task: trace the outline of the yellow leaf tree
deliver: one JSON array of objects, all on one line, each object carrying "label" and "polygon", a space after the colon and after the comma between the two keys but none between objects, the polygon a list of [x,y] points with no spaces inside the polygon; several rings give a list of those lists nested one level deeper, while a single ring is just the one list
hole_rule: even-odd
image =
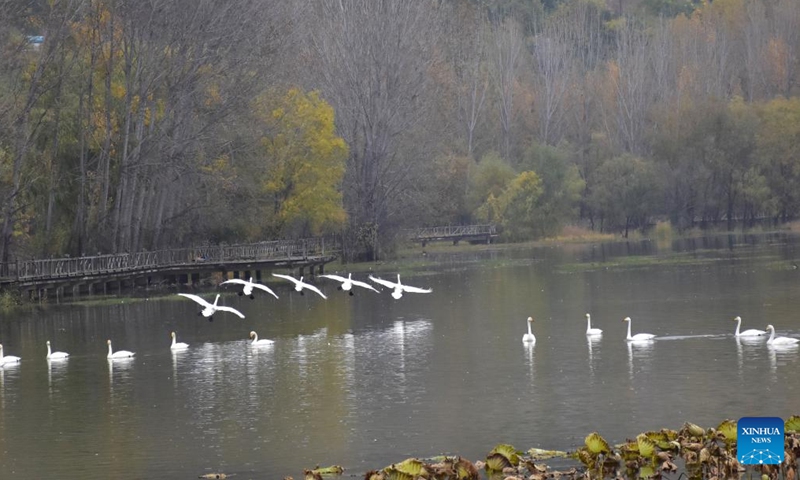
[{"label": "yellow leaf tree", "polygon": [[262,189],[268,200],[265,210],[268,233],[280,235],[319,235],[339,229],[347,218],[343,208],[341,187],[348,150],[346,143],[335,133],[333,108],[315,92],[305,93],[297,88],[292,88],[282,96],[264,95],[257,100],[257,111],[261,113],[265,129],[262,142],[266,156],[261,183]]}]

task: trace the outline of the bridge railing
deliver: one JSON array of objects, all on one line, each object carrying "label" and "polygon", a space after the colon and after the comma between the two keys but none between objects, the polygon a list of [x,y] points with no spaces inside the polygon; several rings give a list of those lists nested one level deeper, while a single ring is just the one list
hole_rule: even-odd
[{"label": "bridge railing", "polygon": [[496,226],[491,224],[485,224],[483,225],[464,225],[446,226],[424,227],[416,229],[410,229],[405,231],[408,238],[414,239],[421,238],[441,238],[486,235],[496,235]]},{"label": "bridge railing", "polygon": [[285,258],[290,259],[302,259],[311,256],[321,256],[341,249],[338,241],[335,237],[325,238],[320,237],[296,240],[265,241],[254,244],[200,246],[182,249],[167,249],[158,251],[114,254],[86,257],[19,260],[15,262],[2,265],[2,277],[8,280],[22,281],[51,278],[55,279],[62,278],[98,275],[109,273],[121,273],[160,268],[187,266],[201,262],[210,262],[214,263],[244,261],[256,261]]}]

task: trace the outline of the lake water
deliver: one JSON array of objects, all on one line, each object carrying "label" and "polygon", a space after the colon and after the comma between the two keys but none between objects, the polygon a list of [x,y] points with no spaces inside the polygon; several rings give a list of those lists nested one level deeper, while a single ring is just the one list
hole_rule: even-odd
[{"label": "lake water", "polygon": [[[687,420],[707,427],[744,416],[787,416],[800,413],[800,349],[771,349],[761,340],[739,343],[733,336],[735,315],[743,317],[743,328],[763,328],[770,322],[781,335],[800,337],[800,242],[796,236],[776,235],[706,237],[659,246],[652,242],[555,247],[486,249],[470,253],[434,254],[419,258],[429,265],[403,276],[404,283],[433,288],[433,294],[406,294],[400,300],[363,290],[350,297],[322,278],[315,281],[330,297],[298,296],[285,283],[271,282],[281,299],[257,293],[255,301],[228,291],[219,301],[243,311],[245,320],[219,312],[209,324],[191,301],[172,295],[105,305],[51,305],[0,319],[0,339],[7,355],[22,356],[21,364],[0,369],[0,478],[118,479],[191,478],[218,470],[242,478],[302,477],[302,469],[338,464],[354,475],[414,456],[454,453],[478,461],[499,442],[525,448],[575,449],[592,430],[615,443],[649,429],[678,428]],[[648,332],[662,337],[648,345],[626,343],[624,316],[633,317],[632,332]],[[136,351],[134,359],[108,363],[106,339],[112,339],[115,348]],[[46,362],[45,340],[50,339],[55,349],[72,353],[66,362]],[[252,348],[247,337],[251,329],[276,342],[269,348]],[[528,316],[534,316],[535,347],[525,347],[521,341]],[[586,312],[592,313],[593,326],[604,329],[603,338],[586,340]],[[170,332],[191,346],[186,352],[170,353]]]}]

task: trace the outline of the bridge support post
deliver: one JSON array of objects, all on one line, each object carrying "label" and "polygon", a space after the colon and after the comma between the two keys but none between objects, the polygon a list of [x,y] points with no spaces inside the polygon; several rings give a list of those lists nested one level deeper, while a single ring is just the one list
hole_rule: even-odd
[{"label": "bridge support post", "polygon": [[199,283],[200,278],[200,274],[198,273],[192,273],[191,276],[191,284],[193,285]]},{"label": "bridge support post", "polygon": [[256,270],[256,281],[261,282],[262,280],[262,271],[260,270]]},{"label": "bridge support post", "polygon": [[322,263],[318,265],[318,272],[320,275],[324,274],[324,263]]},{"label": "bridge support post", "polygon": [[244,271],[244,279],[248,280],[249,281],[250,276],[251,278],[251,272],[249,270],[245,270],[247,271]]}]

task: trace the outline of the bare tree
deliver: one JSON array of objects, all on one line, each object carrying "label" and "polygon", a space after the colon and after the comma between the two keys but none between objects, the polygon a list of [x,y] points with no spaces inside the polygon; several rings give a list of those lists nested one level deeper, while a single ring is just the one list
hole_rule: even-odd
[{"label": "bare tree", "polygon": [[489,84],[487,57],[487,28],[482,12],[474,7],[465,4],[461,9],[454,12],[450,21],[450,28],[445,36],[449,41],[445,46],[454,73],[456,113],[461,131],[465,134],[467,155],[474,158],[476,129],[483,115]]},{"label": "bare tree", "polygon": [[[62,0],[49,3],[42,27],[43,45],[34,51],[27,42],[19,43],[12,53],[12,58],[4,59],[13,65],[10,73],[13,79],[14,91],[10,97],[10,103],[0,108],[9,112],[3,117],[10,118],[8,143],[10,147],[12,161],[10,190],[2,197],[2,208],[3,222],[0,234],[2,241],[0,259],[4,265],[9,262],[13,233],[20,208],[20,194],[24,185],[23,170],[41,122],[41,118],[32,118],[34,108],[43,94],[57,86],[60,80],[57,75],[48,75],[48,70],[61,58],[60,51],[67,36],[69,24],[82,4],[82,0]],[[32,72],[26,69],[32,63]]]},{"label": "bare tree", "polygon": [[555,145],[563,138],[563,125],[568,112],[567,96],[574,80],[575,66],[572,56],[576,49],[569,42],[572,19],[566,15],[556,15],[547,20],[542,31],[535,36],[531,50],[535,73],[534,87],[537,92],[536,101],[539,120],[539,140],[547,144]]},{"label": "bare tree", "polygon": [[[392,227],[387,222],[403,190],[402,186],[416,160],[399,154],[396,143],[427,114],[426,93],[431,84],[428,71],[434,63],[433,50],[437,35],[438,7],[435,3],[398,0],[375,1],[369,0],[340,0],[335,2],[311,1],[309,11],[312,16],[311,48],[319,59],[320,81],[324,95],[335,107],[337,114],[337,128],[351,148],[345,178],[345,201],[354,235],[374,238]],[[362,255],[373,259],[377,253],[374,240],[364,240]]]},{"label": "bare tree", "polygon": [[513,19],[508,18],[503,21],[495,21],[492,26],[491,58],[492,66],[492,73],[495,87],[499,95],[499,113],[503,137],[503,153],[506,160],[510,155],[510,149],[514,111],[514,92],[519,64],[519,59],[523,43],[523,38],[520,28]]}]

